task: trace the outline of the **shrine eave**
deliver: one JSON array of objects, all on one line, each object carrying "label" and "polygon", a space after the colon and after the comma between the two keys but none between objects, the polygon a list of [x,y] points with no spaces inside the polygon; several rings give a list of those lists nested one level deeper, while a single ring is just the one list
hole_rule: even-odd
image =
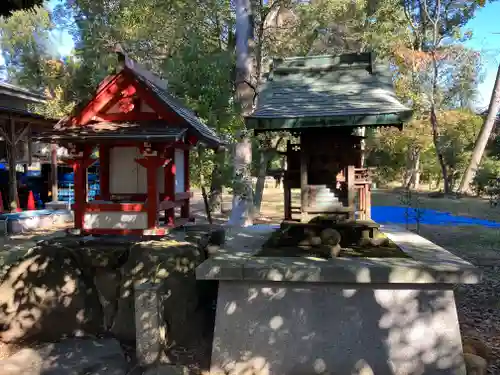
[{"label": "shrine eave", "polygon": [[331,116],[289,117],[282,117],[250,116],[246,117],[246,124],[249,129],[262,130],[296,130],[306,128],[324,128],[347,127],[395,126],[400,127],[412,117],[412,110],[402,112],[371,114],[359,114]]},{"label": "shrine eave", "polygon": [[98,130],[95,127],[90,126],[80,127],[64,128],[60,130],[55,130],[38,134],[33,139],[44,142],[61,142],[84,143],[90,141],[98,143],[101,142],[125,141],[168,142],[181,140],[187,129],[180,128],[144,129],[137,127],[121,128],[117,126]]},{"label": "shrine eave", "polygon": [[47,125],[52,125],[58,121],[57,119],[49,118],[43,115],[37,114],[25,109],[12,108],[8,107],[0,106],[0,119],[15,119],[13,120],[29,123],[41,123]]}]

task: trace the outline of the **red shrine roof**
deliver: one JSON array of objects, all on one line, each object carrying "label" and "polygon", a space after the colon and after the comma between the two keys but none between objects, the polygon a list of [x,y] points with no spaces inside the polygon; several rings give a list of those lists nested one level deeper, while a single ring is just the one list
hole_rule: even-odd
[{"label": "red shrine roof", "polygon": [[121,49],[118,54],[122,67],[117,73],[104,79],[99,85],[96,92],[91,100],[76,107],[70,115],[63,118],[58,122],[52,131],[41,134],[35,138],[42,140],[77,142],[87,140],[107,140],[120,139],[161,141],[172,140],[180,140],[185,133],[191,140],[199,141],[210,147],[216,148],[224,143],[214,131],[201,121],[195,113],[184,105],[169,92],[167,82],[146,69],[140,64],[128,57]]},{"label": "red shrine roof", "polygon": [[170,127],[167,129],[162,121],[146,121],[148,122],[134,123],[124,122],[120,123],[106,122],[93,123],[85,126],[71,127],[65,128],[64,131],[57,130],[46,132],[34,138],[40,141],[64,141],[76,143],[91,140],[109,141],[118,139],[123,140],[127,139],[131,140],[150,141],[178,141],[187,131],[187,129]]}]

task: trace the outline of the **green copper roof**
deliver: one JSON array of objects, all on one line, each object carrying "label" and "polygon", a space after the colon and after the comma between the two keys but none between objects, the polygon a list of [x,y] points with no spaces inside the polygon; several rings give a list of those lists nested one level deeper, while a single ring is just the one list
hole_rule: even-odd
[{"label": "green copper roof", "polygon": [[351,126],[390,125],[400,125],[411,117],[411,110],[400,103],[394,92],[391,73],[388,66],[374,66],[372,53],[361,53],[359,54],[346,54],[338,56],[315,56],[288,58],[276,61],[270,75],[258,94],[256,107],[253,113],[246,118],[247,127],[257,129],[283,129],[313,127]]}]

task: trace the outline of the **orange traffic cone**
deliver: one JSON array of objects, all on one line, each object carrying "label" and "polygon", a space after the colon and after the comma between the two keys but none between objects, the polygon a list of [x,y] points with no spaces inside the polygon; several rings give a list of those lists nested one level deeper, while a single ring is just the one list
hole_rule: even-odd
[{"label": "orange traffic cone", "polygon": [[4,211],[3,198],[1,192],[0,193],[0,213],[3,213]]},{"label": "orange traffic cone", "polygon": [[36,210],[35,202],[33,192],[30,190],[29,192],[27,204],[27,210]]}]

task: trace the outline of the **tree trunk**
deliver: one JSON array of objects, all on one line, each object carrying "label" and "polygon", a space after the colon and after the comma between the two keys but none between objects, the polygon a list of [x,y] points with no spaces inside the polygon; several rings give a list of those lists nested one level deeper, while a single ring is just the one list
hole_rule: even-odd
[{"label": "tree trunk", "polygon": [[[430,120],[431,124],[433,141],[435,148],[438,161],[441,168],[444,186],[444,193],[449,194],[450,192],[449,181],[446,164],[442,153],[440,149],[439,140],[439,134],[437,117],[436,112],[436,108],[435,104],[437,91],[438,71],[437,63],[436,59],[435,50],[433,50],[431,54],[432,58],[433,73],[432,84],[432,92],[430,114]],[[436,45],[436,35],[434,38],[434,49]]]},{"label": "tree trunk", "polygon": [[413,189],[417,190],[419,189],[420,181],[420,174],[421,176],[420,167],[420,152],[419,150],[415,156],[414,165],[414,172],[413,185]]},{"label": "tree trunk", "polygon": [[259,171],[255,189],[254,201],[255,213],[260,213],[263,195],[263,191],[265,186],[265,181],[266,177],[271,153],[267,150],[261,150],[260,158]]},{"label": "tree trunk", "polygon": [[476,141],[475,147],[471,157],[471,159],[467,169],[463,177],[459,188],[459,192],[464,193],[470,192],[470,185],[480,164],[481,160],[495,124],[496,117],[500,111],[500,64],[499,66],[494,87],[490,101],[487,118],[486,119]]},{"label": "tree trunk", "polygon": [[408,189],[418,189],[420,178],[420,149],[412,149],[408,151],[408,163],[407,170],[405,178],[405,187]]},{"label": "tree trunk", "polygon": [[[242,116],[250,114],[252,110],[255,92],[251,83],[252,75],[252,60],[250,50],[253,52],[253,42],[252,37],[253,32],[251,22],[251,9],[249,0],[237,0],[235,4],[236,15],[236,102],[240,107]],[[253,191],[250,176],[250,169],[252,154],[251,143],[245,128],[238,135],[238,142],[235,146],[234,159],[235,183],[233,189],[234,190],[232,211],[229,221],[229,225],[251,225],[253,221],[252,215],[253,207]]]},{"label": "tree trunk", "polygon": [[435,111],[434,104],[431,107],[431,121],[433,141],[436,151],[437,158],[440,166],[443,180],[443,185],[445,195],[450,193],[448,173],[444,157],[439,147],[439,138],[437,117]]}]

